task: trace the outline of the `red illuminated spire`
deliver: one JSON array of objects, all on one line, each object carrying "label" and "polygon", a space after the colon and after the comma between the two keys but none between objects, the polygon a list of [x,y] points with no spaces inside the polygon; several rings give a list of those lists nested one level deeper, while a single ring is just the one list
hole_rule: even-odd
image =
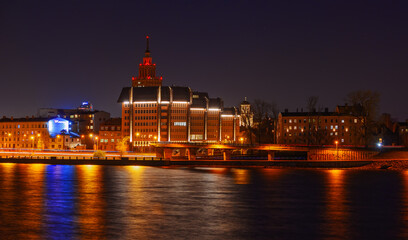
[{"label": "red illuminated spire", "polygon": [[148,58],[149,53],[150,55],[149,46],[149,36],[146,36],[146,49],[145,54]]},{"label": "red illuminated spire", "polygon": [[132,86],[142,87],[153,86],[161,86],[162,80],[162,78],[156,77],[156,64],[153,63],[150,55],[149,44],[149,36],[146,36],[146,48],[145,55],[143,59],[143,63],[139,65],[139,74],[137,78],[132,79]]}]

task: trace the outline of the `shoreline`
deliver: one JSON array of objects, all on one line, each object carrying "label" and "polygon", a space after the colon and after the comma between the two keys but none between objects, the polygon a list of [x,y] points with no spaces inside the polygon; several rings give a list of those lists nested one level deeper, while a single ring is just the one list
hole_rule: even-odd
[{"label": "shoreline", "polygon": [[34,159],[28,158],[1,158],[0,163],[40,164],[61,165],[92,165],[115,166],[141,166],[164,167],[247,167],[274,168],[308,168],[314,169],[318,168],[325,169],[386,169],[399,170],[408,169],[408,159],[375,159],[353,160],[348,161],[342,160],[328,160],[324,161],[306,160],[225,160],[156,160],[112,160],[84,159],[80,160],[76,159],[44,159],[38,158]]}]

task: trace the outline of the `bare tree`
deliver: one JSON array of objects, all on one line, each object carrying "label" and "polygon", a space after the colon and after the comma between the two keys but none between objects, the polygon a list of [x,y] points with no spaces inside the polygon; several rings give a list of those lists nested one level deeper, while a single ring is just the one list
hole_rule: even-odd
[{"label": "bare tree", "polygon": [[352,106],[352,111],[355,116],[359,119],[361,124],[361,128],[358,133],[360,137],[363,141],[365,146],[367,147],[373,134],[374,134],[377,123],[376,118],[377,120],[380,98],[380,94],[377,92],[373,92],[369,90],[357,90],[359,91],[350,92],[347,96],[345,101]]},{"label": "bare tree", "polygon": [[319,97],[317,96],[310,96],[307,100],[307,104],[306,106],[309,113],[314,112],[316,111],[316,107]]},{"label": "bare tree", "polygon": [[257,140],[258,144],[265,143],[272,143],[276,142],[276,128],[278,113],[279,112],[276,104],[272,103],[272,104],[257,98],[254,102],[254,111],[255,133]]},{"label": "bare tree", "polygon": [[319,127],[320,117],[316,112],[316,107],[319,97],[317,96],[311,96],[307,99],[306,103],[306,107],[308,112],[307,114],[308,116],[307,122],[308,120],[308,128],[305,133],[306,135],[306,141],[307,145],[314,145],[319,144],[321,135],[319,132]]},{"label": "bare tree", "polygon": [[253,113],[251,109],[251,107],[247,108],[241,108],[241,131],[243,131],[246,138],[248,139],[250,144],[252,145],[253,143],[253,136],[255,131],[254,128],[253,117]]}]

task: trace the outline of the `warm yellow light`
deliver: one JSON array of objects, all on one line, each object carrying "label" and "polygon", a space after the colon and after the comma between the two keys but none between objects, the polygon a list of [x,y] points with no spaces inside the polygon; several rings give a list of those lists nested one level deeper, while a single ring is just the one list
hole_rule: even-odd
[{"label": "warm yellow light", "polygon": [[81,138],[84,138],[86,136],[82,135],[81,134]]},{"label": "warm yellow light", "polygon": [[90,135],[89,133],[89,137],[93,137],[93,136],[92,132]]},{"label": "warm yellow light", "polygon": [[26,134],[24,134],[24,137],[26,137]]},{"label": "warm yellow light", "polygon": [[336,139],[335,144],[337,145],[339,143]]},{"label": "warm yellow light", "polygon": [[11,136],[11,133],[8,133],[8,136]]},{"label": "warm yellow light", "polygon": [[36,135],[39,137],[42,135],[40,133]]},{"label": "warm yellow light", "polygon": [[240,139],[241,142],[244,140],[242,136]]},{"label": "warm yellow light", "polygon": [[337,129],[333,128],[333,132],[337,131],[335,130]]},{"label": "warm yellow light", "polygon": [[57,138],[60,138],[60,135],[57,135]]},{"label": "warm yellow light", "polygon": [[34,138],[34,136],[29,137],[33,140]]},{"label": "warm yellow light", "polygon": [[138,132],[137,131],[136,136],[139,136],[141,134]]},{"label": "warm yellow light", "polygon": [[95,139],[97,140],[98,138],[96,135]]},{"label": "warm yellow light", "polygon": [[154,136],[154,139],[157,139],[157,136]]}]

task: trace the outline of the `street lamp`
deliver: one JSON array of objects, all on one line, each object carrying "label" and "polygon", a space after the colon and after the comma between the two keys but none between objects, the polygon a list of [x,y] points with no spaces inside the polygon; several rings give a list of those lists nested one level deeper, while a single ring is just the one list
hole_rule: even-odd
[{"label": "street lamp", "polygon": [[339,144],[338,140],[335,141],[336,147],[336,158],[338,161],[338,142]]},{"label": "street lamp", "polygon": [[32,149],[34,153],[34,136],[31,136],[30,138],[32,141]]},{"label": "street lamp", "polygon": [[98,142],[99,144],[98,140],[98,136],[95,136],[96,144],[96,150],[98,150]]}]

